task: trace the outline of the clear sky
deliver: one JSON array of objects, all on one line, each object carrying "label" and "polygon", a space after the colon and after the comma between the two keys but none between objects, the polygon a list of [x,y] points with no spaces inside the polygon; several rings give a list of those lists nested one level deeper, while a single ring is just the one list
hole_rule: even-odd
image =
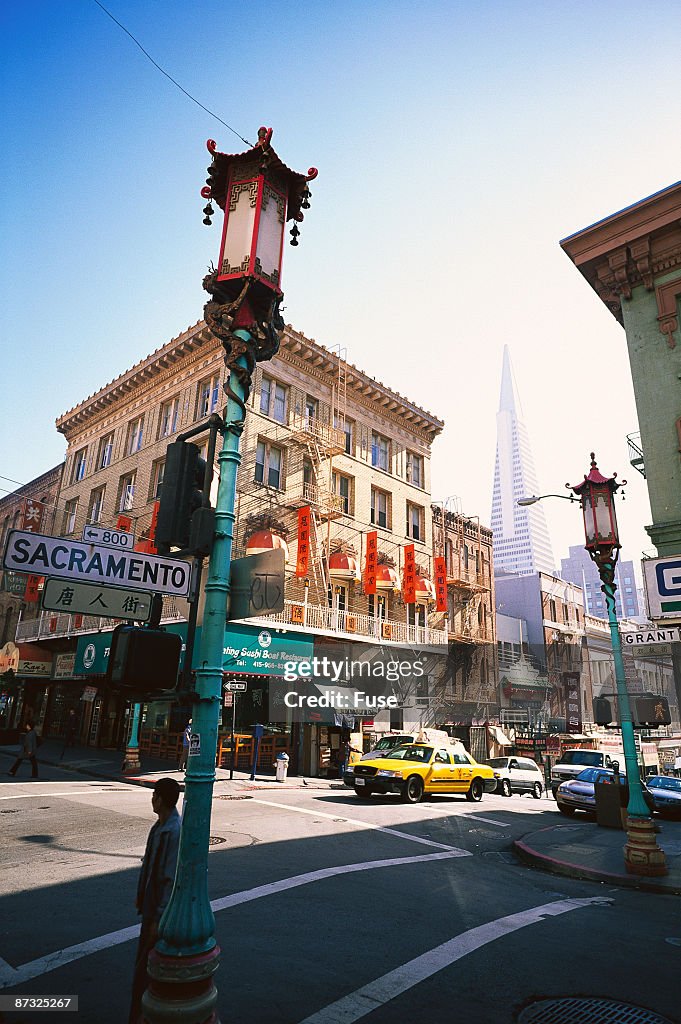
[{"label": "clear sky", "polygon": [[[681,164],[680,5],[656,0],[501,2],[442,0],[251,0],[247,3],[176,0],[103,0],[108,9],[182,86],[247,139],[254,140],[260,124],[274,127],[273,146],[294,169],[320,168],[298,249],[285,248],[285,320],[326,346],[341,344],[352,362],[447,421],[433,452],[433,496],[457,495],[464,513],[489,521],[502,350],[509,345],[542,491],[559,491],[588,472],[588,452],[595,448],[601,470],[631,480],[619,520],[627,557],[654,550],[642,527],[651,520],[644,479],[627,464],[626,434],[638,429],[624,333],[559,248],[559,239],[677,180]],[[176,89],[92,0],[4,0],[1,17],[3,49],[0,77],[3,130],[0,316],[3,324],[0,474],[22,483],[59,462],[66,448],[53,420],[203,316],[202,276],[218,252],[218,228],[201,224],[208,137],[229,153],[245,148],[235,136]],[[579,513],[565,502],[545,503],[556,559],[583,537]]]}]

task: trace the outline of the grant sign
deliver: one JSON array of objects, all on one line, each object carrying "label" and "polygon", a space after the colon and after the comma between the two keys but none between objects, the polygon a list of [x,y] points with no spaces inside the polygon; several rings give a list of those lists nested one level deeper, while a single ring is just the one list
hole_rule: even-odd
[{"label": "grant sign", "polygon": [[6,569],[37,575],[78,580],[84,582],[140,589],[176,596],[185,596],[189,593],[191,578],[191,563],[171,558],[132,551],[119,551],[82,542],[76,542],[25,531],[11,531],[5,548],[3,564]]}]

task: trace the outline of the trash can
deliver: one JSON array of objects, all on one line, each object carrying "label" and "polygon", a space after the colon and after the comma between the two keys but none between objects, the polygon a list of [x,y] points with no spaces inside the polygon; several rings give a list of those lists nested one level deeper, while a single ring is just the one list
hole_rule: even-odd
[{"label": "trash can", "polygon": [[595,786],[596,814],[597,824],[602,827],[624,829],[625,825],[626,807],[628,800],[628,786],[609,783],[597,782]]},{"label": "trash can", "polygon": [[282,783],[286,781],[289,764],[289,757],[287,753],[283,752],[277,755],[275,766],[276,770],[276,781]]}]

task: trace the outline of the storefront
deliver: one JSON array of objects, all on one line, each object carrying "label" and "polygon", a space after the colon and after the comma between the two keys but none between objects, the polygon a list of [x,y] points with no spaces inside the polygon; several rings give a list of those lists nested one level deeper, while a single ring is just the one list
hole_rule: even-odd
[{"label": "storefront", "polygon": [[29,720],[34,724],[38,732],[42,734],[48,703],[48,687],[52,672],[53,654],[39,645],[26,643],[15,644],[9,643],[2,648],[1,661],[5,674],[4,686],[0,686],[0,711],[4,729],[21,729]]}]

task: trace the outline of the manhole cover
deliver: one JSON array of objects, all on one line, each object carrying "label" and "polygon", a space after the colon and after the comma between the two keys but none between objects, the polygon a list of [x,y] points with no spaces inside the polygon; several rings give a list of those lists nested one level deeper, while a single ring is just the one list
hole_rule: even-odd
[{"label": "manhole cover", "polygon": [[544,1000],[533,1003],[524,1009],[518,1017],[518,1024],[673,1024],[668,1019],[646,1009],[622,1002],[597,998],[564,998]]},{"label": "manhole cover", "polygon": [[226,838],[215,836],[209,836],[209,846],[214,846],[222,844],[226,842]]}]

